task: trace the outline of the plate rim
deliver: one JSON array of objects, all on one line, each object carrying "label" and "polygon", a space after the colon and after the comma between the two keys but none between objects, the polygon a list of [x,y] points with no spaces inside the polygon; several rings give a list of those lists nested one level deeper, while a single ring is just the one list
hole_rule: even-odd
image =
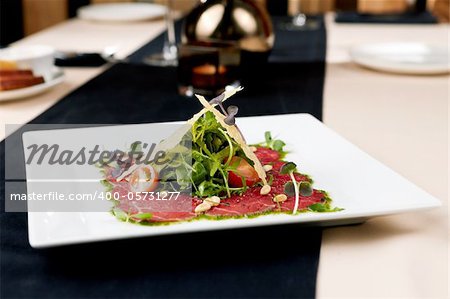
[{"label": "plate rim", "polygon": [[60,84],[65,80],[65,74],[62,68],[54,67],[56,75],[52,80],[39,84],[23,88],[4,91],[0,92],[0,102],[6,102],[24,99],[26,99],[39,94],[48,90],[51,88]]}]

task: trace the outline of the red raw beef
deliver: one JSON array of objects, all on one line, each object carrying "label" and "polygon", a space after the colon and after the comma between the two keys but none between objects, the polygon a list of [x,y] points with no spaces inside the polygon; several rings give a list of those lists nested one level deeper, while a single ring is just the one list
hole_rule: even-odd
[{"label": "red raw beef", "polygon": [[[284,193],[284,187],[285,183],[291,181],[290,175],[281,175],[279,171],[282,165],[287,163],[279,160],[280,156],[278,152],[265,147],[260,147],[254,152],[263,165],[271,164],[273,168],[268,173],[268,179],[272,181],[270,194],[262,195],[260,193],[261,186],[256,186],[249,188],[243,195],[233,195],[229,198],[223,199],[219,205],[208,210],[205,214],[212,217],[237,217],[245,215],[253,215],[273,211],[277,211],[288,212],[293,210],[295,203],[295,197],[291,196],[284,202],[278,204],[273,201],[273,197],[278,194]],[[117,207],[130,214],[151,213],[153,217],[144,220],[131,216],[132,219],[138,222],[142,221],[157,222],[173,222],[193,219],[197,216],[194,211],[196,206],[203,202],[196,197],[186,197],[182,199],[191,201],[192,210],[183,212],[173,212],[159,211],[155,212],[155,205],[145,201],[129,200],[127,197],[129,190],[128,182],[116,182],[109,170],[106,177],[114,186],[113,192],[120,194],[121,199]],[[320,203],[325,196],[319,191],[314,190],[313,194],[308,197],[300,196],[299,206],[299,210],[304,209],[315,203]],[[297,173],[293,175],[297,181],[305,181],[310,180],[305,176]],[[176,200],[170,203],[177,204]]]},{"label": "red raw beef", "polygon": [[206,212],[206,215],[213,216],[238,216],[256,214],[267,212],[273,210],[276,206],[271,197],[266,195],[260,195],[259,192],[261,187],[253,187],[246,191],[242,196],[234,195],[227,199],[222,200],[218,206],[212,208]]},{"label": "red raw beef", "polygon": [[[290,197],[284,202],[279,205],[273,201],[273,197],[278,194],[284,193],[284,187],[285,183],[291,181],[290,175],[283,175],[279,174],[279,169],[285,162],[279,160],[279,153],[267,148],[258,148],[255,153],[263,164],[270,164],[274,167],[267,175],[273,177],[270,194],[262,195],[260,193],[261,186],[249,188],[242,196],[234,195],[227,199],[222,200],[220,205],[212,208],[205,214],[209,216],[237,216],[257,214],[276,210],[287,211],[292,211],[295,203],[295,196]],[[299,209],[303,209],[312,204],[320,202],[323,197],[322,193],[315,191],[313,195],[309,197],[304,197],[300,196]],[[307,181],[307,177],[300,174],[294,174],[296,181]]]},{"label": "red raw beef", "polygon": [[[152,215],[150,221],[155,222],[169,222],[187,220],[194,218],[196,215],[194,212],[195,206],[201,203],[201,201],[195,198],[192,198],[182,194],[180,194],[176,201],[160,201],[138,200],[130,200],[125,197],[122,198],[117,206],[119,208],[123,211],[132,215],[134,214],[149,213]],[[186,200],[190,201],[191,205],[190,211],[176,211],[180,209],[177,205],[179,205],[181,200]],[[131,216],[131,220],[132,219],[138,222],[143,221],[136,217]],[[170,211],[170,205],[175,205],[173,207],[173,211]],[[160,206],[160,211],[158,211],[158,206]],[[146,218],[145,221],[149,221]]]},{"label": "red raw beef", "polygon": [[280,156],[278,152],[274,150],[264,147],[258,147],[255,153],[255,154],[262,164],[266,164],[270,162],[278,161],[280,158]]}]

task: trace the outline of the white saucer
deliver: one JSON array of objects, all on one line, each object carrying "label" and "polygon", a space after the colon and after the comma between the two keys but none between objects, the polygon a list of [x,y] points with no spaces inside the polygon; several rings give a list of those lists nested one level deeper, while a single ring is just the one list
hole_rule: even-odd
[{"label": "white saucer", "polygon": [[63,71],[59,68],[55,67],[52,75],[52,79],[43,83],[23,88],[5,91],[0,91],[0,102],[3,101],[17,100],[20,99],[36,95],[45,91],[63,82],[65,77]]},{"label": "white saucer", "polygon": [[444,74],[450,72],[449,49],[445,46],[441,46],[422,43],[407,43],[398,42],[394,43],[382,43],[361,45],[353,47],[350,51],[350,55],[354,62],[366,67],[376,70],[404,74],[427,75]]},{"label": "white saucer", "polygon": [[77,14],[80,19],[101,22],[132,22],[143,21],[164,16],[166,12],[166,7],[158,4],[142,3],[109,3],[105,4],[97,4],[85,6],[78,9]]}]

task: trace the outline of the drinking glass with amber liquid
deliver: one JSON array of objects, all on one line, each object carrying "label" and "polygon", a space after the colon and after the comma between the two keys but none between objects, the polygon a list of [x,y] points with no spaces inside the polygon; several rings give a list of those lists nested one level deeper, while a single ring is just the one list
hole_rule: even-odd
[{"label": "drinking glass with amber liquid", "polygon": [[203,95],[212,96],[220,94],[228,85],[235,86],[240,86],[239,78],[240,50],[234,42],[216,42],[214,43],[200,43],[180,45],[179,50],[178,83],[179,93],[191,97],[194,93]]},{"label": "drinking glass with amber liquid", "polygon": [[271,21],[266,9],[252,0],[203,0],[184,20],[178,56],[179,64],[178,68],[179,88],[180,93],[189,96],[195,93],[206,95],[213,95],[220,94],[229,85],[238,85],[244,73],[247,74],[252,65],[266,63],[274,42],[274,38]]}]

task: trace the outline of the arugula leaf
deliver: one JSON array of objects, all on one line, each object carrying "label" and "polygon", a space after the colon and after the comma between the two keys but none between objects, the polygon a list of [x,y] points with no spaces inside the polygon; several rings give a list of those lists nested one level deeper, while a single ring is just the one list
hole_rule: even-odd
[{"label": "arugula leaf", "polygon": [[313,204],[309,206],[308,207],[309,210],[315,212],[323,212],[327,211],[327,209],[324,205],[320,203],[315,203],[317,204]]},{"label": "arugula leaf", "polygon": [[209,174],[210,177],[214,177],[215,174],[221,165],[219,161],[217,160],[215,160],[211,162],[211,168]]},{"label": "arugula leaf", "polygon": [[140,214],[136,214],[130,215],[134,218],[136,218],[140,220],[148,220],[152,218],[152,214],[150,213],[138,213]]},{"label": "arugula leaf", "polygon": [[205,156],[198,151],[196,150],[192,150],[192,159],[195,161],[201,162],[207,158],[209,157]]},{"label": "arugula leaf", "polygon": [[105,187],[106,191],[107,192],[108,192],[113,190],[113,186],[108,180],[104,179],[105,180],[101,180],[100,183]]},{"label": "arugula leaf", "polygon": [[191,176],[192,172],[188,171],[185,167],[179,167],[175,169],[176,180],[178,184],[182,187],[188,188],[190,184],[191,180]]},{"label": "arugula leaf", "polygon": [[195,184],[203,182],[205,180],[207,173],[205,165],[199,162],[194,162],[193,166],[192,164],[193,169],[192,174],[192,180]]},{"label": "arugula leaf", "polygon": [[112,209],[112,213],[113,213],[115,217],[122,221],[128,221],[129,217],[130,216],[121,209],[117,207],[116,207]]},{"label": "arugula leaf", "polygon": [[335,212],[343,210],[342,208],[337,208],[339,207],[332,208],[327,204],[320,203],[316,203],[309,206],[308,205],[308,210],[314,212],[320,212],[318,213],[327,212]]},{"label": "arugula leaf", "polygon": [[225,187],[221,185],[215,183],[211,180],[207,180],[209,181],[204,181],[198,185],[198,190],[197,195],[201,197],[207,197],[219,194],[221,190],[222,191],[225,191]]},{"label": "arugula leaf", "polygon": [[228,172],[232,167],[226,163],[234,156],[244,156],[242,149],[234,139],[229,138],[227,134],[211,112],[207,112],[193,124],[191,132],[192,136],[191,144],[192,146],[192,169],[193,195],[201,197],[218,195],[226,193],[229,197],[233,193],[239,194],[245,188],[229,188],[228,183]]}]

